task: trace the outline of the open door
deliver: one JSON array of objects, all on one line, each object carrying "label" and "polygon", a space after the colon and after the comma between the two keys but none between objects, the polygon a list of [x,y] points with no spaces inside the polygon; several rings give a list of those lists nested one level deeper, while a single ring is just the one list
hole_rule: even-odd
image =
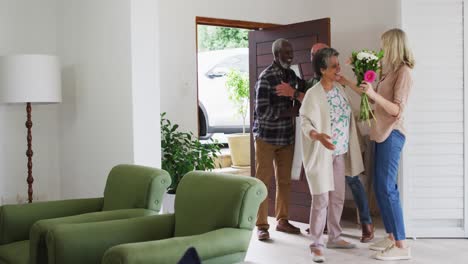
[{"label": "open door", "polygon": [[[308,80],[313,76],[312,66],[310,60],[310,49],[313,44],[320,42],[330,45],[330,18],[325,18],[316,20],[249,32],[249,68],[250,90],[250,127],[253,127],[253,113],[255,100],[254,87],[260,73],[273,62],[272,43],[279,38],[285,38],[292,44],[294,52],[294,57],[292,65],[297,65],[303,79]],[[309,222],[309,216],[311,201],[311,197],[303,170],[299,181],[292,181],[291,190],[291,196],[289,210],[289,219],[305,223]],[[274,176],[268,190],[269,210],[269,216],[274,215],[275,193],[276,193]],[[253,135],[251,131],[251,173],[255,176],[255,153]]]}]

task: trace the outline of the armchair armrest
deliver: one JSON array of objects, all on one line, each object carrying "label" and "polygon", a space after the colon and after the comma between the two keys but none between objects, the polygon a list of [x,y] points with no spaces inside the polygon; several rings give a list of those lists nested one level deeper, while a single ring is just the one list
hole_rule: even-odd
[{"label": "armchair armrest", "polygon": [[165,215],[157,215],[126,219],[89,223],[59,225],[51,229],[46,235],[46,239],[48,254],[48,263],[65,263],[69,264],[94,263],[101,263],[104,252],[113,246],[125,243],[129,243],[163,239],[172,237],[174,233],[174,214],[167,214]]},{"label": "armchair armrest", "polygon": [[38,202],[29,204],[11,205],[5,205],[0,207],[0,244],[5,244],[17,241],[26,240],[29,238],[29,231],[33,223],[39,220],[85,213],[99,211],[101,210],[103,202],[103,198],[91,198],[89,199],[79,199],[43,202]]},{"label": "armchair armrest", "polygon": [[[232,228],[224,228],[202,234],[190,236],[172,238],[168,239],[138,243],[126,244],[115,246],[106,251],[101,264],[110,264],[114,263],[125,264],[136,263],[140,264],[149,263],[177,263],[189,247],[195,247],[202,261],[219,258],[229,255],[245,256],[251,237],[251,230]],[[226,261],[212,261],[220,263],[226,263]]]}]

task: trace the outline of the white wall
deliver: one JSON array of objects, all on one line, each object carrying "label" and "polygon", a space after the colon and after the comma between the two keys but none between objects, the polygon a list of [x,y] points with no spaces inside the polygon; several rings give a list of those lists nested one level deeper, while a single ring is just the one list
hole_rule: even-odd
[{"label": "white wall", "polygon": [[109,170],[118,163],[133,163],[133,148],[131,72],[130,0],[61,0],[59,4],[59,51],[62,58],[64,70],[63,102],[60,106],[61,129],[60,133],[61,153],[62,198],[77,197],[93,197],[102,195]]},{"label": "white wall", "polygon": [[63,102],[61,106],[61,127],[60,138],[62,158],[61,179],[62,198],[85,197],[93,197],[102,195],[109,170],[118,163],[133,163],[159,167],[161,158],[160,148],[159,101],[158,55],[157,14],[158,2],[151,0],[85,0],[80,1],[64,0],[59,3],[59,50],[64,63],[64,73]]},{"label": "white wall", "polygon": [[[31,1],[27,0],[0,0],[0,55],[34,53],[57,55],[57,15],[56,0]],[[18,194],[24,202],[27,195],[27,188],[26,179],[27,175],[26,138],[26,112],[25,105],[0,105],[0,198],[2,203],[16,203]],[[58,113],[58,105],[32,105],[32,117],[33,125],[32,129],[33,169],[34,185],[33,183],[34,196],[38,195],[41,200],[48,199],[55,199],[60,196],[59,177]]]},{"label": "white wall", "polygon": [[[40,105],[33,107],[33,171],[35,179],[34,189],[41,199],[102,196],[108,171],[117,163],[134,163],[160,167],[159,95],[157,63],[157,2],[150,0],[101,0],[97,1],[47,0],[36,1],[18,0],[0,0],[0,55],[16,53],[42,53],[57,54],[61,57],[63,73],[63,103],[55,106]],[[26,195],[26,147],[25,106],[0,106],[0,196],[3,202],[15,203],[17,194]]]},{"label": "white wall", "polygon": [[161,138],[159,117],[160,111],[160,76],[159,71],[160,67],[159,54],[159,35],[157,34],[158,24],[157,13],[158,15],[159,2],[151,0],[133,0],[131,8],[131,20],[132,42],[131,46],[132,58],[132,81],[133,105],[134,163],[156,167],[161,167]]},{"label": "white wall", "polygon": [[[332,0],[327,3],[334,7],[326,12],[326,16],[331,16],[331,45],[340,52],[340,59],[342,71],[346,76],[355,78],[350,66],[345,64],[346,60],[351,56],[351,52],[365,48],[377,51],[380,49],[380,37],[386,30],[401,26],[400,0],[360,0],[352,1]],[[361,98],[351,91],[349,94],[352,98],[354,111],[358,111]]]},{"label": "white wall", "polygon": [[[160,2],[159,22],[161,63],[161,112],[167,112],[170,119],[181,125],[181,128],[197,132],[196,89],[196,32],[195,17],[198,16],[260,22],[283,24],[293,23],[327,17],[331,17],[331,25],[332,45],[342,53],[342,62],[350,54],[351,50],[365,48],[377,49],[379,45],[379,38],[382,32],[392,27],[399,25],[399,0],[392,1],[384,0],[369,0],[347,1],[334,0],[330,1],[292,0],[285,3],[281,1],[251,1],[247,0],[231,1],[219,1],[201,0],[197,1],[165,0]],[[351,70],[346,71],[351,77]]]}]

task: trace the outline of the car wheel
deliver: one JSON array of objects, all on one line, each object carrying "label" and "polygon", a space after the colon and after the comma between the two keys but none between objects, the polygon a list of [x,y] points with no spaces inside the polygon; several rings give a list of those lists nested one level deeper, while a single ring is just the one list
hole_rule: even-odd
[{"label": "car wheel", "polygon": [[208,116],[206,111],[201,102],[199,102],[198,109],[198,126],[199,138],[202,139],[207,139],[211,138],[212,134],[209,134],[208,131]]}]

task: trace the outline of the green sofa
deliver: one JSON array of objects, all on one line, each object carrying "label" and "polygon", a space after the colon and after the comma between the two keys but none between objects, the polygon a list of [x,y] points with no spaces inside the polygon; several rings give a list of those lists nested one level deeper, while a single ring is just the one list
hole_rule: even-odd
[{"label": "green sofa", "polygon": [[[80,199],[44,202],[37,202],[29,204],[13,205],[5,205],[0,207],[0,264],[42,264],[48,262],[47,250],[45,240],[46,235],[49,230],[62,224],[95,222],[130,218],[157,214],[161,207],[163,195],[171,181],[169,174],[165,171],[153,168],[135,165],[118,165],[113,168],[108,176],[104,192],[104,197],[100,198]],[[95,236],[91,233],[87,239]]]},{"label": "green sofa", "polygon": [[235,263],[244,260],[250,241],[260,203],[267,197],[267,189],[262,182],[252,177],[204,172],[191,172],[183,177],[178,188],[175,203],[175,214],[166,214],[95,223],[73,224],[56,226],[47,233],[47,246],[50,264],[57,263],[77,264],[82,263],[124,264],[129,263],[139,264],[150,263],[177,263],[187,249],[191,246],[195,247],[204,263]]}]

